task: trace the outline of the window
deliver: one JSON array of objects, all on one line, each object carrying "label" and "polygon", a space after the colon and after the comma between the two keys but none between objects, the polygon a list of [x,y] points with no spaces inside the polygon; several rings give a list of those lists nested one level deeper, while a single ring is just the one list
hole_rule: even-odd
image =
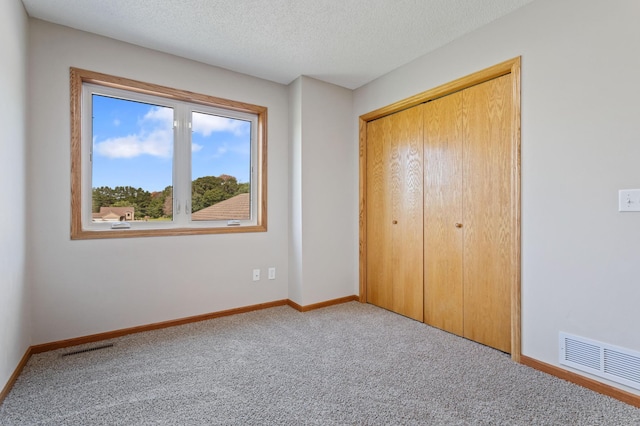
[{"label": "window", "polygon": [[266,231],[266,108],[83,70],[71,68],[71,200],[71,239],[80,239]]}]

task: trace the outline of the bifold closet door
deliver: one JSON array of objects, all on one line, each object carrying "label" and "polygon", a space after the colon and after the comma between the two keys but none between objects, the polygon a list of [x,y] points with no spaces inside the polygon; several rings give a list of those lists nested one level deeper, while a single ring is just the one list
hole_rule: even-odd
[{"label": "bifold closet door", "polygon": [[509,74],[429,102],[425,105],[424,146],[425,205],[424,210],[424,264],[425,269],[424,318],[426,323],[506,352],[511,351],[511,282],[513,275],[512,251],[514,246],[514,234],[512,206],[513,188],[511,148],[512,132],[512,82]]},{"label": "bifold closet door", "polygon": [[463,180],[462,168],[463,148],[463,125],[462,116],[463,92],[458,92],[425,104],[424,117],[424,197],[425,201],[424,218],[424,322],[435,327],[463,336],[463,220],[462,202]]},{"label": "bifold closet door", "polygon": [[371,303],[417,320],[423,321],[423,166],[423,105],[418,106],[369,122],[367,128],[367,301]]},{"label": "bifold closet door", "polygon": [[468,338],[506,352],[511,351],[511,282],[514,276],[513,251],[515,237],[514,233],[512,201],[515,192],[512,165],[513,102],[511,73],[464,90],[463,110],[464,134],[463,168],[464,184],[463,189],[464,273],[464,335]]}]

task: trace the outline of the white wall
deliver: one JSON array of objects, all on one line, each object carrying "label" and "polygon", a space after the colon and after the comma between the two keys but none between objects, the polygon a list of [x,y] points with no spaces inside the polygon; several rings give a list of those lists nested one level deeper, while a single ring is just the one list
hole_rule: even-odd
[{"label": "white wall", "polygon": [[[28,155],[29,171],[29,266],[33,290],[33,344],[37,344],[288,298],[288,90],[285,86],[37,20],[30,20],[30,146]],[[70,241],[70,163],[69,66],[77,67],[264,106],[268,107],[268,233],[75,241]],[[266,267],[277,267],[277,280],[266,280]],[[252,268],[261,268],[263,279],[257,283],[252,281]],[[13,206],[18,197],[9,197]]]},{"label": "white wall", "polygon": [[303,293],[302,288],[303,284],[302,209],[302,76],[289,85],[289,110],[290,114],[289,123],[290,128],[289,141],[289,178],[290,182],[289,191],[289,217],[290,221],[289,236],[289,299],[298,304],[303,304]]},{"label": "white wall", "polygon": [[[527,6],[393,72],[357,90],[354,96],[353,126],[359,115],[522,54],[522,354],[558,366],[558,332],[563,331],[639,351],[640,297],[640,213],[618,213],[617,208],[617,190],[624,188],[640,188],[640,104],[640,57],[637,53],[640,42],[640,3],[636,0],[591,1],[571,0],[537,0]],[[640,392],[611,383],[636,394]]]},{"label": "white wall", "polygon": [[25,265],[26,259],[26,133],[27,123],[26,116],[27,108],[26,89],[28,34],[28,25],[27,16],[19,0],[0,1],[0,48],[3,57],[0,69],[0,91],[2,98],[0,105],[0,166],[0,210],[6,213],[0,224],[0,391],[2,390],[30,344],[30,327],[28,303],[28,290]]},{"label": "white wall", "polygon": [[292,268],[290,288],[294,290],[292,300],[305,305],[357,294],[357,251],[358,229],[357,191],[352,183],[358,179],[357,164],[357,153],[352,150],[351,135],[352,130],[351,115],[353,106],[352,91],[308,77],[302,76],[290,85],[290,103],[296,117],[292,122],[291,157],[292,194],[291,231],[291,261],[296,258],[296,263]]}]

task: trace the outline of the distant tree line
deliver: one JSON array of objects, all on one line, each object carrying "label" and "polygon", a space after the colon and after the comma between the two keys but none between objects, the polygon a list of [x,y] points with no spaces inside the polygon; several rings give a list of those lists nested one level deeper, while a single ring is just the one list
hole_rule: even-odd
[{"label": "distant tree line", "polygon": [[[173,203],[172,186],[168,186],[162,191],[149,192],[141,188],[136,188],[129,186],[117,186],[113,188],[103,186],[92,189],[92,209],[94,213],[100,212],[100,207],[135,207],[135,219],[140,220],[147,218],[171,218],[173,213]],[[223,174],[219,176],[207,176],[198,178],[192,181],[192,197],[191,201],[192,213],[242,193],[246,193],[250,191],[249,183],[238,183],[235,177]]]}]

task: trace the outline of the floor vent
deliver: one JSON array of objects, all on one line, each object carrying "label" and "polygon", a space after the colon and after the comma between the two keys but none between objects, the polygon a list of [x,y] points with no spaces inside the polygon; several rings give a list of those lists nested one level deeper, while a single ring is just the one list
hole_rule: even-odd
[{"label": "floor vent", "polygon": [[98,346],[88,348],[62,354],[62,358],[63,357],[80,354],[93,351],[104,349],[113,347],[115,345],[112,343],[108,344],[106,344]]},{"label": "floor vent", "polygon": [[560,364],[566,365],[631,387],[640,390],[640,353],[623,348],[561,332],[559,345],[560,349]]}]

